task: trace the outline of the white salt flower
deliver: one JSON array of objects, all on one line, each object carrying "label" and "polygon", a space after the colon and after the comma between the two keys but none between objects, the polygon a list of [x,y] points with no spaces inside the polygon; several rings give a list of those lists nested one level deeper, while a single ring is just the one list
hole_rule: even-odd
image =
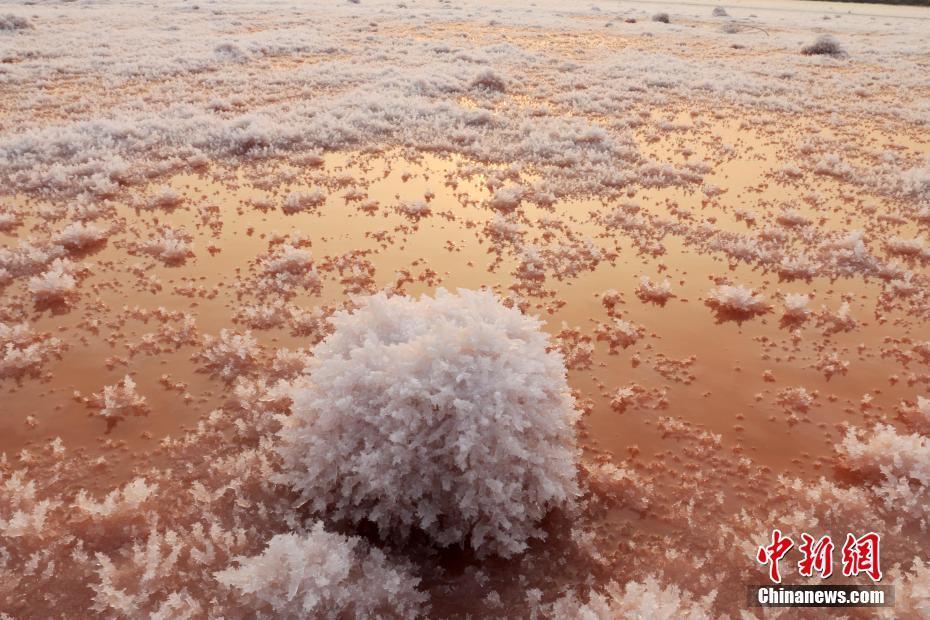
[{"label": "white salt flower", "polygon": [[811,224],[811,220],[798,211],[792,210],[787,210],[782,212],[776,217],[776,221],[783,226],[791,228],[796,227],[806,226]]},{"label": "white salt flower", "polygon": [[397,207],[397,210],[401,213],[413,219],[419,219],[429,215],[433,212],[430,206],[427,202],[420,200],[416,200],[412,201],[401,201]]},{"label": "white salt flower", "polygon": [[521,251],[520,262],[517,268],[517,272],[518,277],[529,280],[545,280],[546,266],[545,261],[538,247],[534,246],[527,246]]},{"label": "white salt flower", "polygon": [[145,397],[137,394],[135,381],[127,374],[120,382],[114,385],[105,386],[102,398],[102,407],[100,411],[101,416],[109,418],[116,418],[146,411],[148,408]]},{"label": "white salt flower", "polygon": [[893,426],[880,424],[875,426],[869,434],[859,429],[850,429],[843,441],[837,448],[845,456],[848,466],[865,474],[870,478],[879,480],[869,488],[884,503],[885,509],[897,517],[910,517],[924,527],[930,514],[930,438],[919,434],[900,434]]},{"label": "white salt flower", "polygon": [[315,209],[324,204],[326,200],[326,195],[319,189],[315,189],[309,192],[302,192],[298,191],[292,192],[286,197],[282,205],[282,211],[286,214],[292,214]]},{"label": "white salt flower", "polygon": [[917,434],[901,435],[893,426],[880,424],[875,426],[869,434],[850,428],[839,448],[845,455],[850,465],[856,469],[873,472],[888,471],[907,477],[918,482],[923,486],[930,486],[930,438]]},{"label": "white salt flower", "polygon": [[512,241],[520,235],[521,231],[521,227],[518,222],[498,214],[494,214],[487,226],[487,231],[490,235],[498,238]]},{"label": "white salt flower", "polygon": [[926,398],[922,396],[917,396],[917,409],[927,422],[930,422],[930,398]]},{"label": "white salt flower", "polygon": [[213,574],[218,582],[239,592],[241,597],[263,611],[267,608],[274,617],[301,618],[365,618],[386,617],[407,618],[420,617],[425,611],[426,594],[416,591],[419,580],[403,567],[394,565],[379,549],[366,547],[361,539],[327,532],[318,521],[307,534],[286,533],[274,536],[260,555],[234,558],[235,565]]},{"label": "white salt flower", "polygon": [[77,282],[73,274],[74,266],[69,260],[55,259],[43,274],[29,278],[28,289],[37,303],[58,303],[67,301],[73,297],[76,292]]},{"label": "white salt flower", "polygon": [[803,413],[809,410],[814,403],[814,398],[806,388],[800,387],[795,387],[791,388],[786,388],[778,392],[775,397],[775,401],[787,411],[792,411],[796,413]]},{"label": "white salt flower", "polygon": [[922,235],[912,239],[908,239],[895,236],[886,241],[886,246],[890,254],[911,257],[930,256],[930,248],[925,246],[925,242]]},{"label": "white salt flower", "polygon": [[844,301],[836,310],[832,312],[824,308],[818,315],[818,323],[826,326],[824,330],[828,333],[846,332],[854,330],[858,324],[855,318],[851,316],[851,311],[849,302]]},{"label": "white salt flower", "polygon": [[292,412],[280,433],[284,473],[280,480],[294,487],[314,511],[352,522],[373,521],[383,534],[402,538],[418,528],[440,545],[467,544],[481,554],[494,553],[509,556],[524,549],[529,538],[539,534],[537,524],[549,510],[572,499],[577,491],[574,465],[577,454],[571,425],[575,415],[561,358],[547,350],[547,339],[537,320],[502,306],[492,293],[461,290],[455,295],[440,289],[435,298],[376,295],[366,299],[354,313],[338,312],[331,318],[336,331],[316,347],[310,383],[294,391]]},{"label": "white salt flower", "polygon": [[299,287],[309,290],[318,289],[322,283],[313,263],[311,251],[289,243],[285,243],[273,249],[268,255],[260,259],[259,264],[261,271],[257,279],[257,284],[260,290],[291,296]]},{"label": "white salt flower", "polygon": [[63,346],[60,340],[35,332],[25,323],[10,325],[0,322],[0,378],[9,377],[21,377],[28,374],[37,374],[46,361],[54,357],[60,357]]},{"label": "white salt flower", "polygon": [[9,232],[21,224],[21,219],[18,214],[10,212],[0,212],[0,232]]},{"label": "white salt flower", "polygon": [[834,375],[841,374],[845,375],[848,372],[849,362],[845,360],[841,360],[835,351],[820,358],[816,364],[815,367],[822,372],[827,379],[831,379]]},{"label": "white salt flower", "polygon": [[151,209],[161,208],[162,209],[172,209],[181,205],[184,201],[184,197],[176,190],[168,186],[163,186],[146,199],[146,206]]},{"label": "white salt flower", "polygon": [[900,618],[926,618],[930,613],[930,564],[918,556],[913,558],[910,572],[904,572],[903,567],[896,565],[889,572],[887,581],[894,589],[894,606],[886,608],[876,608],[878,618],[893,620]]},{"label": "white salt flower", "polygon": [[144,502],[149,499],[158,488],[157,484],[149,484],[145,478],[139,477],[126,484],[122,489],[113,489],[102,501],[98,502],[88,495],[86,491],[82,489],[75,498],[74,507],[83,513],[93,518],[103,518],[122,513],[128,513],[134,511]]},{"label": "white salt flower", "polygon": [[650,302],[658,304],[664,304],[675,295],[671,291],[671,284],[667,277],[660,283],[652,282],[648,276],[642,276],[636,290],[636,296],[645,302]]},{"label": "white salt flower", "polygon": [[790,320],[799,321],[807,319],[811,312],[808,306],[810,299],[809,295],[792,293],[785,296],[783,318]]},{"label": "white salt flower", "polygon": [[93,224],[89,224],[79,221],[71,224],[62,230],[55,238],[55,242],[59,245],[70,251],[83,250],[99,244],[106,239],[108,233]]},{"label": "white salt flower", "polygon": [[630,581],[622,588],[615,582],[610,582],[603,593],[591,591],[587,602],[582,602],[573,592],[565,595],[546,607],[544,616],[555,618],[581,618],[595,620],[609,620],[619,618],[648,618],[652,620],[709,620],[717,616],[713,611],[713,602],[716,597],[715,590],[702,598],[681,590],[677,585],[662,585],[655,576],[648,576],[642,581]]},{"label": "white salt flower", "polygon": [[513,185],[498,189],[494,193],[487,201],[485,205],[494,210],[504,212],[509,212],[515,210],[521,203],[525,193],[525,189],[521,186],[517,185]]},{"label": "white salt flower", "polygon": [[733,312],[733,313],[750,315],[755,314],[762,314],[768,311],[769,307],[762,296],[753,292],[753,290],[741,285],[721,285],[710,291],[707,303],[716,309]]},{"label": "white salt flower", "polygon": [[182,263],[193,254],[191,243],[191,235],[183,229],[177,229],[165,226],[160,231],[160,235],[149,240],[141,246],[141,251],[154,257],[169,265]]},{"label": "white salt flower", "polygon": [[287,243],[280,246],[273,252],[262,260],[263,271],[268,274],[289,273],[300,273],[309,269],[312,265],[312,255],[310,251]]},{"label": "white salt flower", "polygon": [[611,354],[617,354],[621,348],[625,349],[640,340],[645,332],[643,327],[625,320],[614,317],[610,323],[604,324],[599,324],[595,330],[597,336],[597,340],[604,341],[608,343]]},{"label": "white salt flower", "polygon": [[217,337],[205,335],[203,339],[203,350],[194,358],[202,363],[204,370],[217,375],[225,380],[230,381],[241,375],[250,373],[257,365],[261,350],[257,342],[247,330],[244,335],[224,328]]}]

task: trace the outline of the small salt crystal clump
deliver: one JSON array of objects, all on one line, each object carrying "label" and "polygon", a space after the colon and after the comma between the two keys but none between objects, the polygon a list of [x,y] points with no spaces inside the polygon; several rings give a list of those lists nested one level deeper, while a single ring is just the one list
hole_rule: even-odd
[{"label": "small salt crystal clump", "polygon": [[21,217],[16,213],[0,212],[0,232],[10,232],[21,224]]},{"label": "small salt crystal clump", "polygon": [[175,265],[183,263],[193,255],[191,243],[192,235],[182,228],[175,229],[170,227],[162,227],[159,235],[148,240],[139,248],[142,252],[152,256],[169,265]]},{"label": "small salt crystal clump", "polygon": [[636,294],[638,298],[645,302],[651,302],[661,305],[667,302],[671,298],[675,296],[671,291],[671,284],[667,278],[660,283],[652,282],[648,276],[642,276],[639,284],[636,290]]},{"label": "small salt crystal clump", "polygon": [[930,398],[925,398],[921,396],[917,396],[917,409],[922,416],[926,422],[930,422]]},{"label": "small salt crystal clump", "polygon": [[266,255],[259,259],[260,272],[257,279],[256,285],[262,292],[275,293],[288,297],[294,295],[300,287],[309,291],[319,288],[321,284],[321,280],[314,266],[311,252],[290,242],[286,242],[275,248]]},{"label": "small salt crystal clump", "polygon": [[930,258],[930,248],[925,246],[925,242],[922,236],[911,239],[903,238],[895,236],[887,240],[886,246],[890,254],[900,256]]},{"label": "small salt crystal clump", "polygon": [[147,411],[147,406],[145,397],[138,394],[135,383],[130,376],[126,375],[120,382],[114,385],[105,386],[101,400],[102,404],[100,415],[109,418],[117,418],[132,414]]},{"label": "small salt crystal clump", "polygon": [[361,539],[327,532],[319,522],[306,534],[287,533],[274,536],[260,555],[235,558],[236,565],[214,574],[218,582],[239,592],[241,597],[267,617],[320,618],[412,618],[422,616],[427,595],[415,589],[419,580],[403,567],[393,565],[380,550],[366,547]]},{"label": "small salt crystal clump", "polygon": [[55,238],[56,243],[67,250],[72,251],[78,251],[87,249],[102,243],[107,237],[107,232],[94,225],[78,221],[71,224],[62,230]]},{"label": "small salt crystal clump", "polygon": [[312,255],[309,250],[301,248],[289,243],[285,243],[261,260],[261,265],[265,274],[274,275],[284,273],[298,274],[308,271],[312,268]]},{"label": "small salt crystal clump", "polygon": [[643,327],[622,319],[614,317],[612,322],[607,324],[599,324],[595,331],[597,335],[597,340],[604,341],[608,343],[611,354],[617,354],[621,348],[624,349],[634,344],[641,339],[645,331]]},{"label": "small salt crystal clump", "polygon": [[408,217],[416,220],[429,215],[432,213],[431,207],[425,201],[419,200],[415,200],[413,201],[403,201],[398,205],[397,210]]},{"label": "small salt crystal clump", "polygon": [[97,501],[91,497],[85,489],[81,489],[76,497],[73,505],[79,512],[78,518],[85,516],[95,519],[104,519],[122,514],[130,514],[148,500],[154,497],[158,488],[158,484],[149,484],[145,478],[140,477],[133,480],[120,489],[114,489],[101,501]]},{"label": "small salt crystal clump", "polygon": [[43,274],[29,278],[28,289],[37,303],[63,303],[73,298],[76,293],[77,282],[73,274],[75,267],[69,260],[55,259],[49,267]]},{"label": "small salt crystal clump", "polygon": [[524,187],[517,185],[513,185],[497,189],[494,193],[485,203],[491,209],[501,212],[510,212],[519,207],[523,199],[525,192]]},{"label": "small salt crystal clump", "polygon": [[809,295],[792,293],[785,296],[783,318],[793,321],[801,321],[805,320],[809,317],[811,312],[808,306],[810,300]]},{"label": "small salt crystal clump", "polygon": [[538,522],[551,510],[576,496],[575,464],[577,456],[572,423],[576,417],[561,357],[547,350],[547,338],[538,320],[502,305],[492,293],[461,290],[456,295],[440,289],[435,298],[376,295],[363,300],[356,311],[333,315],[334,333],[316,347],[310,383],[294,389],[292,412],[280,433],[284,471],[280,480],[296,489],[312,509],[340,521],[375,523],[382,534],[401,539],[418,529],[439,545],[468,544],[480,555],[491,553],[509,556],[525,549],[528,539],[539,535]]},{"label": "small salt crystal clump", "polygon": [[184,201],[184,196],[169,186],[163,186],[146,199],[146,206],[150,209],[162,209],[171,210],[181,205]]},{"label": "small salt crystal clump", "polygon": [[745,315],[762,314],[768,311],[769,307],[762,296],[753,292],[750,288],[740,285],[721,285],[710,291],[707,303],[712,307],[719,310]]},{"label": "small salt crystal clump", "polygon": [[257,365],[261,350],[258,344],[249,331],[242,334],[226,329],[222,329],[217,337],[204,335],[202,351],[195,355],[194,359],[200,362],[204,370],[227,381],[231,381],[240,376],[245,375],[253,371]]},{"label": "small salt crystal clump", "polygon": [[302,192],[296,191],[289,194],[285,199],[282,205],[282,209],[285,214],[292,214],[304,211],[313,210],[323,205],[326,200],[326,196],[319,188],[309,192]]},{"label": "small salt crystal clump", "polygon": [[499,214],[495,214],[488,223],[487,227],[487,231],[489,235],[496,239],[511,241],[517,240],[521,233],[521,227],[518,221],[502,216]]},{"label": "small salt crystal clump", "polygon": [[0,321],[0,379],[11,377],[18,378],[28,374],[37,374],[44,364],[49,360],[55,357],[59,357],[63,346],[60,340],[34,331],[26,324],[6,324]]},{"label": "small salt crystal clump", "polygon": [[566,594],[541,610],[545,617],[560,618],[611,619],[616,618],[649,618],[653,620],[708,620],[716,615],[712,613],[716,591],[700,597],[681,589],[675,584],[663,585],[656,576],[650,575],[642,581],[630,581],[621,588],[616,582],[610,582],[603,593],[595,591],[589,592],[589,599],[585,604],[573,593]]}]

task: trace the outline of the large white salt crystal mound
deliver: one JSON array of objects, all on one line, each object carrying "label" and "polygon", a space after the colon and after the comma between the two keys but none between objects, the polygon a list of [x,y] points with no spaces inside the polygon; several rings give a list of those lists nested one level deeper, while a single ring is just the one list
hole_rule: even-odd
[{"label": "large white salt crystal mound", "polygon": [[546,350],[548,339],[539,320],[503,306],[491,292],[460,290],[455,295],[440,288],[434,298],[376,295],[362,300],[355,312],[337,312],[332,319],[334,332],[315,348],[310,382],[294,389],[292,411],[280,432],[283,473],[278,480],[292,486],[314,511],[337,521],[376,523],[382,535],[401,541],[418,529],[440,546],[468,545],[479,555],[497,554],[507,557],[526,549],[528,539],[544,535],[537,524],[551,510],[572,501],[578,492],[575,476],[577,453],[572,424],[576,417],[561,357]]}]

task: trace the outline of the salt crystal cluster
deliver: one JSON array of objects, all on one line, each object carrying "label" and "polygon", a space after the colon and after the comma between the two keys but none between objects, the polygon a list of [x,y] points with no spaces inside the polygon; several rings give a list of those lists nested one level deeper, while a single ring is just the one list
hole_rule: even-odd
[{"label": "salt crystal cluster", "polygon": [[312,254],[308,249],[299,246],[296,242],[288,241],[275,247],[259,259],[259,265],[260,271],[257,278],[257,288],[263,292],[274,293],[289,297],[296,293],[298,289],[313,290],[320,288],[321,281],[313,263]]},{"label": "salt crystal cluster", "polygon": [[75,265],[67,260],[55,259],[44,273],[30,278],[28,285],[28,289],[37,303],[60,303],[67,302],[76,295],[77,280],[74,276]]},{"label": "salt crystal cluster", "polygon": [[105,386],[101,400],[102,406],[99,414],[104,417],[111,418],[125,417],[132,414],[147,411],[146,397],[137,394],[135,381],[127,374],[121,381],[114,385]]},{"label": "salt crystal cluster", "polygon": [[716,617],[713,611],[714,592],[702,597],[697,597],[683,591],[675,585],[663,586],[656,576],[650,576],[642,581],[630,581],[622,588],[615,582],[610,582],[604,592],[591,592],[587,602],[582,602],[573,592],[558,599],[546,609],[546,616],[554,618],[581,618],[595,620],[608,620],[618,618],[648,618],[652,620],[709,620]]},{"label": "salt crystal cluster", "polygon": [[173,209],[181,205],[184,201],[183,197],[176,189],[164,185],[146,199],[146,207],[153,209]]},{"label": "salt crystal cluster", "polygon": [[133,480],[119,489],[114,489],[101,501],[94,500],[83,488],[77,495],[74,502],[74,507],[87,516],[94,519],[99,519],[132,512],[139,509],[142,504],[154,496],[157,490],[157,485],[148,483],[145,478],[140,477]]},{"label": "salt crystal cluster", "polygon": [[66,227],[56,236],[55,241],[64,248],[69,251],[78,251],[87,249],[102,243],[107,237],[107,231],[104,230],[93,224],[88,224],[81,221],[77,221],[70,224]]},{"label": "salt crystal cluster", "polygon": [[383,535],[403,538],[418,529],[439,545],[468,545],[480,554],[512,555],[526,548],[527,540],[540,534],[538,523],[550,510],[571,501],[576,494],[575,461],[577,456],[572,425],[575,415],[561,358],[546,351],[548,341],[537,320],[503,306],[490,292],[461,290],[455,294],[440,289],[434,297],[413,298],[378,294],[364,300],[354,312],[337,312],[333,317],[335,332],[316,347],[310,385],[294,390],[292,412],[280,433],[284,472],[280,480],[293,487],[312,510],[340,521],[375,523]]},{"label": "salt crystal cluster", "polygon": [[488,223],[487,227],[487,231],[490,236],[496,239],[502,240],[513,241],[519,237],[521,232],[521,226],[517,221],[510,219],[499,214],[495,214]]},{"label": "salt crystal cluster", "polygon": [[318,188],[309,192],[302,192],[298,191],[292,192],[286,197],[282,205],[283,212],[287,214],[292,214],[315,209],[323,205],[326,199],[326,195]]},{"label": "salt crystal cluster", "polygon": [[618,354],[620,349],[625,349],[640,340],[645,332],[645,328],[640,325],[615,317],[613,317],[611,322],[598,324],[595,330],[598,341],[607,341],[611,355]]},{"label": "salt crystal cluster", "polygon": [[248,331],[244,333],[239,333],[224,329],[215,337],[206,334],[203,338],[203,348],[194,358],[202,364],[203,369],[225,380],[230,381],[242,375],[250,373],[256,368],[261,351],[257,342]]},{"label": "salt crystal cluster", "polygon": [[164,225],[157,235],[149,239],[139,249],[144,253],[154,257],[169,265],[176,265],[185,262],[187,258],[193,256],[192,246],[191,242],[192,238],[191,234],[181,228],[172,228]]},{"label": "salt crystal cluster", "polygon": [[251,557],[237,557],[234,565],[214,574],[218,582],[239,592],[244,599],[256,601],[259,605],[252,607],[280,618],[361,618],[386,617],[409,618],[421,616],[427,596],[415,588],[420,580],[402,567],[394,564],[378,549],[369,548],[359,539],[325,531],[318,521],[309,532],[280,534],[271,538],[262,553]]},{"label": "salt crystal cluster", "polygon": [[590,369],[594,362],[594,345],[590,336],[584,335],[579,328],[569,326],[563,323],[562,328],[555,338],[558,344],[557,349],[561,356],[566,367],[571,370],[581,370]]},{"label": "salt crystal cluster", "polygon": [[515,210],[521,203],[523,199],[525,191],[522,186],[515,185],[511,185],[496,190],[486,203],[489,208],[501,212],[510,212]]},{"label": "salt crystal cluster", "polygon": [[59,356],[63,346],[60,341],[45,334],[35,332],[26,323],[14,324],[7,324],[0,321],[0,378],[11,377],[18,378],[28,374],[36,374],[48,360]]},{"label": "salt crystal cluster", "polygon": [[661,282],[654,282],[647,276],[642,276],[636,291],[637,297],[645,302],[650,302],[662,305],[675,295],[671,292],[671,284],[667,277]]},{"label": "salt crystal cluster", "polygon": [[908,434],[900,432],[891,425],[879,424],[870,430],[850,428],[838,449],[851,469],[861,472],[874,481],[871,490],[889,513],[899,518],[910,517],[924,529],[930,517],[930,437],[917,433]]},{"label": "salt crystal cluster", "polygon": [[756,293],[751,289],[741,285],[721,285],[710,291],[707,303],[715,309],[740,315],[749,315],[762,314],[768,311],[769,307],[762,296]]},{"label": "salt crystal cluster", "polygon": [[810,300],[809,296],[802,294],[797,294],[793,293],[785,296],[784,305],[783,318],[792,321],[802,321],[807,319],[810,314],[810,310],[808,304]]},{"label": "salt crystal cluster", "polygon": [[422,200],[416,200],[412,201],[403,201],[397,206],[397,210],[411,219],[418,220],[431,214],[432,210],[429,204]]}]

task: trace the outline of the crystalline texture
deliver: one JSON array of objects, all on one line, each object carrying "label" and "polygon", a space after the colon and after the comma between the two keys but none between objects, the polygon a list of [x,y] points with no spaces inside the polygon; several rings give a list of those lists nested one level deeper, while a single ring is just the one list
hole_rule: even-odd
[{"label": "crystalline texture", "polygon": [[374,522],[383,533],[402,538],[418,528],[440,545],[468,544],[478,552],[509,556],[524,549],[528,538],[539,535],[537,523],[550,510],[576,495],[575,468],[576,451],[571,423],[575,416],[560,356],[546,352],[547,339],[537,320],[505,307],[489,292],[460,291],[455,295],[440,289],[435,298],[370,296],[354,313],[339,312],[332,319],[336,331],[316,347],[310,386],[294,390],[292,412],[280,434],[285,473],[281,479],[295,488],[314,510],[340,520]]},{"label": "crystalline texture", "polygon": [[280,534],[271,539],[263,553],[255,556],[236,558],[237,565],[214,574],[218,581],[271,608],[277,617],[299,618],[304,617],[330,618],[343,617],[414,617],[422,613],[426,595],[415,590],[419,580],[400,568],[394,566],[378,549],[365,549],[360,540],[324,531],[320,522],[307,534]]}]

